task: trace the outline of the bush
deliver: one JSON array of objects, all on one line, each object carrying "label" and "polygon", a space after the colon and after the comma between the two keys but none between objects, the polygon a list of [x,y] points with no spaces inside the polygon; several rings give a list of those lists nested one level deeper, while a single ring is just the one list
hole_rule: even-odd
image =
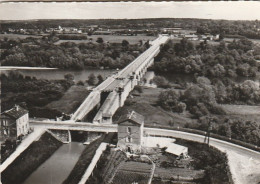
[{"label": "bush", "polygon": [[138,85],[134,87],[134,91],[135,90],[140,93],[143,93],[143,88],[140,86]]},{"label": "bush", "polygon": [[155,76],[153,80],[153,81],[158,87],[165,88],[169,88],[172,86],[168,83],[170,82],[164,77],[160,76]]}]

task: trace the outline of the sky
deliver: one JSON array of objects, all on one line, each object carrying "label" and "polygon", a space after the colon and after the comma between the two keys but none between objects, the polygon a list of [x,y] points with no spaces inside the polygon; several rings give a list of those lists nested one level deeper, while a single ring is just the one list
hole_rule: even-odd
[{"label": "sky", "polygon": [[121,18],[119,19],[154,18],[192,18],[215,19],[242,20],[253,20],[257,19],[260,20],[260,2],[254,1],[242,1],[230,2],[224,2],[90,2],[78,3],[74,2],[64,3],[29,3],[25,2],[15,3],[0,3],[0,20],[15,20],[38,19],[115,19]]}]

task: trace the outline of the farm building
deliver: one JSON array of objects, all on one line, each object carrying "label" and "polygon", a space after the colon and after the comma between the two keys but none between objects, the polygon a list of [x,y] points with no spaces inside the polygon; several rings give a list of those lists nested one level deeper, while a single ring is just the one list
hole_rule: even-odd
[{"label": "farm building", "polygon": [[142,144],[143,140],[143,133],[144,121],[144,117],[141,115],[133,111],[132,112],[121,118],[118,123],[118,142],[117,146],[123,150],[131,152],[134,151],[140,151],[141,149]]},{"label": "farm building", "polygon": [[170,143],[165,151],[168,153],[170,153],[174,155],[180,157],[178,156],[183,156],[185,159],[188,155],[188,148],[184,146],[179,145],[174,143],[171,143],[171,145]]}]

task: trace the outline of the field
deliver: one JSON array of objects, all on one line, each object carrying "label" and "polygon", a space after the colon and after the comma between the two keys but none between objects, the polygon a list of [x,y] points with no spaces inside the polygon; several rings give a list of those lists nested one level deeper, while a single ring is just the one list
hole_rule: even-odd
[{"label": "field", "polygon": [[87,96],[88,96],[89,92],[86,88],[87,87],[75,85],[68,90],[66,92],[59,101],[54,101],[46,105],[46,108],[58,110],[58,111],[63,112],[67,114],[71,114],[72,113],[77,109]]},{"label": "field", "polygon": [[[92,35],[87,37],[89,38],[86,40],[60,40],[55,43],[56,44],[60,44],[64,42],[69,42],[81,43],[92,42],[96,42],[97,38],[99,37],[103,38],[104,42],[116,43],[120,43],[124,40],[126,40],[131,44],[135,44],[139,43],[139,40],[142,40],[143,42],[149,40],[153,40],[157,37],[153,36],[143,36],[145,35],[130,36],[112,35]],[[93,40],[90,40],[91,39]]]},{"label": "field", "polygon": [[160,92],[164,90],[165,89],[159,88],[154,88],[142,87],[143,91],[143,93],[138,93],[134,91],[130,94],[124,106],[118,109],[113,117],[113,121],[116,122],[120,117],[122,115],[126,113],[130,110],[133,110],[145,116],[145,124],[148,125],[159,125],[169,126],[169,122],[173,122],[175,127],[179,126],[183,127],[185,123],[191,123],[195,121],[190,118],[191,115],[187,112],[181,114],[179,113],[175,113],[168,111],[166,111],[160,107],[156,105]]},{"label": "field", "polygon": [[127,162],[122,162],[113,179],[112,184],[116,184],[129,183],[137,182],[139,184],[145,184],[148,182],[151,171],[152,165],[150,164],[138,162],[129,161]]},{"label": "field", "polygon": [[224,110],[225,110],[227,114],[234,115],[259,115],[260,113],[260,106],[256,106],[244,105],[228,105],[224,104],[226,105],[221,105]]},{"label": "field", "polygon": [[[123,162],[126,158],[125,154],[123,152],[119,151],[113,151],[110,149],[108,149],[104,151],[100,159],[99,160],[97,165],[93,172],[93,173],[87,181],[86,184],[93,184],[108,183],[112,180],[115,173],[121,162]],[[115,134],[116,136],[118,135],[116,134]]]},{"label": "field", "polygon": [[257,122],[260,126],[260,106],[241,105],[233,105],[221,104],[222,108],[226,111],[227,115],[219,115],[218,118],[223,120],[226,118],[235,120],[239,120],[243,119],[245,121],[252,121]]},{"label": "field", "polygon": [[5,38],[5,37],[9,39],[24,39],[28,37],[40,38],[42,36],[34,35],[29,35],[15,34],[0,34],[0,39]]}]

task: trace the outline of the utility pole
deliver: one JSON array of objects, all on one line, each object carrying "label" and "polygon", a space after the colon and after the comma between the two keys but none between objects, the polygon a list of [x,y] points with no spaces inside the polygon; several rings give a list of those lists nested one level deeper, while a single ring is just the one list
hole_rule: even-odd
[{"label": "utility pole", "polygon": [[211,117],[207,117],[208,125],[206,134],[204,139],[204,143],[207,143],[209,147],[210,136],[210,132],[212,129],[212,124],[211,123],[213,118]]}]

